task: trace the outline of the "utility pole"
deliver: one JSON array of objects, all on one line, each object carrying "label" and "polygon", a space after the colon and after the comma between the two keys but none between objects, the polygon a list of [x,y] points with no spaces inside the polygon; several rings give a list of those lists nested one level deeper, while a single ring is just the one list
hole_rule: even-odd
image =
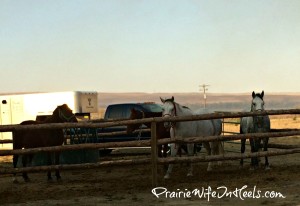
[{"label": "utility pole", "polygon": [[207,87],[211,85],[209,85],[203,84],[199,86],[200,88],[200,92],[203,91],[204,103],[204,108],[206,108],[206,91],[209,89]]}]

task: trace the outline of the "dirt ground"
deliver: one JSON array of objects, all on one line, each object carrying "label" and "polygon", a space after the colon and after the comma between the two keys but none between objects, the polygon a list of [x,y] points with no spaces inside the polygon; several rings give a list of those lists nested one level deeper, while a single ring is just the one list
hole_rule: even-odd
[{"label": "dirt ground", "polygon": [[[55,181],[49,183],[45,173],[34,173],[30,174],[31,182],[25,183],[19,175],[19,184],[13,184],[11,175],[0,175],[0,205],[113,205],[230,205],[270,205],[275,206],[300,205],[300,154],[271,157],[269,158],[271,169],[266,171],[262,168],[254,171],[249,170],[249,159],[245,164],[244,168],[239,169],[239,160],[231,161],[225,161],[222,166],[216,166],[212,172],[206,172],[207,163],[198,163],[194,165],[194,177],[186,177],[187,169],[185,164],[176,164],[170,180],[163,180],[164,170],[163,166],[159,166],[159,187],[163,187],[169,192],[174,192],[161,194],[158,199],[152,192],[151,169],[150,164],[125,167],[121,166],[106,167],[95,169],[67,171],[60,171],[63,179],[60,183]],[[143,149],[141,154],[133,156],[126,155],[127,150],[116,150],[113,155],[100,158],[100,161],[114,159],[140,158],[149,156],[149,149]],[[285,137],[281,138],[270,139],[270,143],[300,144],[300,137]],[[12,165],[10,156],[0,158],[0,167],[11,167]],[[274,195],[276,191],[285,197],[269,198],[269,194]],[[225,149],[235,149],[240,146],[239,145],[225,145]],[[229,195],[232,191],[232,197],[220,197],[224,193],[226,188]],[[208,197],[208,191],[211,187],[211,193],[217,192],[220,196],[212,197],[213,193]],[[199,197],[197,190],[202,191],[204,188],[206,196]],[[190,191],[191,197],[184,198],[183,195],[187,195]],[[158,194],[164,190],[156,189]],[[242,196],[235,197],[236,192]],[[173,197],[175,193],[181,197]],[[198,155],[205,155],[201,153]],[[261,162],[264,163],[263,158]]]}]

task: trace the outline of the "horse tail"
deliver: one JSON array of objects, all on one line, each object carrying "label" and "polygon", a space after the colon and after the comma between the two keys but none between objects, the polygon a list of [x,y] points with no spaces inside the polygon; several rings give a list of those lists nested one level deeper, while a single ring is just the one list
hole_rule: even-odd
[{"label": "horse tail", "polygon": [[240,118],[240,134],[244,134],[244,132],[243,127],[245,123],[243,118]]},{"label": "horse tail", "polygon": [[13,148],[14,149],[21,149],[19,145],[20,145],[20,137],[19,132],[15,131],[13,131],[12,134]]}]

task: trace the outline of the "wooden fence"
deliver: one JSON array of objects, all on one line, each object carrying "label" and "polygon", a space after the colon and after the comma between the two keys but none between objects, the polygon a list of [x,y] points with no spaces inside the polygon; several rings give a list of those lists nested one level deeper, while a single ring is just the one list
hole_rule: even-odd
[{"label": "wooden fence", "polygon": [[41,171],[60,169],[68,169],[91,168],[115,165],[126,165],[152,163],[152,183],[155,187],[158,183],[157,169],[159,164],[187,162],[217,161],[222,160],[229,160],[262,156],[269,156],[291,154],[300,152],[299,144],[291,148],[293,149],[283,149],[275,151],[261,152],[230,155],[224,155],[206,156],[202,157],[198,156],[190,157],[178,157],[158,158],[157,153],[158,145],[169,143],[186,143],[207,142],[219,140],[219,141],[244,139],[260,137],[267,137],[274,138],[279,137],[300,135],[300,130],[265,133],[257,133],[253,134],[217,136],[199,137],[194,137],[182,139],[162,139],[158,140],[156,136],[156,123],[159,122],[170,121],[174,122],[179,121],[188,121],[227,118],[235,118],[247,116],[266,115],[296,114],[300,114],[300,110],[296,109],[291,110],[270,110],[262,112],[238,112],[206,114],[180,117],[169,117],[165,118],[159,117],[151,118],[147,118],[139,120],[126,120],[110,122],[90,123],[92,122],[68,123],[58,123],[34,125],[4,125],[0,126],[0,132],[4,132],[20,130],[37,129],[52,129],[75,128],[99,128],[123,125],[151,122],[151,140],[144,140],[124,142],[94,143],[90,143],[74,145],[69,145],[17,150],[0,150],[0,156],[8,155],[36,153],[40,152],[73,150],[84,149],[95,149],[121,147],[138,147],[151,146],[151,158],[136,159],[128,160],[106,161],[95,163],[44,166],[21,168],[0,168],[0,174],[7,174],[24,172]]}]

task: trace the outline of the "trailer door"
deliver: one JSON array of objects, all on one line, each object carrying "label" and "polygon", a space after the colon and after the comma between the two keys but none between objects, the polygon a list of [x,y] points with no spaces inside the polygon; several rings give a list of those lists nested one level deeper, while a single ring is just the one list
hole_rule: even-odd
[{"label": "trailer door", "polygon": [[0,99],[1,102],[0,107],[1,116],[0,121],[1,125],[5,125],[13,123],[11,121],[11,116],[10,103],[9,99],[5,98],[1,98],[3,99]]},{"label": "trailer door", "polygon": [[[4,97],[0,97],[0,123],[1,125],[5,125],[12,124],[11,114],[10,103],[10,99]],[[8,139],[12,139],[12,133],[10,132],[1,132],[0,134],[0,138],[1,140]],[[0,149],[7,149],[12,147],[12,145],[10,144],[0,144]]]}]

